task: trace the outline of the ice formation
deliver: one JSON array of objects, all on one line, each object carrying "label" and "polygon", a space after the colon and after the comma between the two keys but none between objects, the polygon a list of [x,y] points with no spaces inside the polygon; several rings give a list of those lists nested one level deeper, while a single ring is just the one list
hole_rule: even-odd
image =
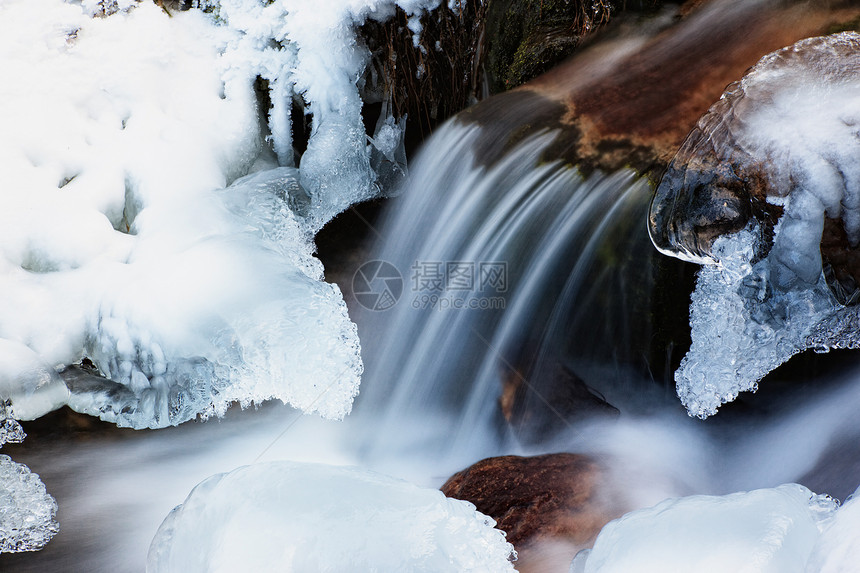
[{"label": "ice formation", "polygon": [[[702,268],[691,310],[693,345],[676,377],[679,395],[691,414],[706,417],[742,391],[755,390],[759,379],[794,354],[812,346],[822,349],[847,344],[845,340],[823,335],[815,325],[835,321],[846,312],[837,308],[836,301],[849,302],[858,294],[853,250],[860,246],[860,34],[844,33],[825,37],[807,39],[764,57],[740,82],[733,84],[701,120],[682,146],[656,192],[648,221],[653,242],[660,250],[686,260],[720,266]],[[824,231],[828,246],[822,263],[822,239]]]},{"label": "ice formation", "polygon": [[476,572],[515,571],[510,559],[513,549],[491,519],[477,512],[469,502],[447,498],[438,490],[420,488],[409,483],[361,469],[289,462],[271,462],[242,467],[229,473],[216,475],[200,483],[182,504],[173,510],[161,525],[151,545],[147,565],[148,573],[199,571],[379,571]]},{"label": "ice formation", "polygon": [[410,19],[410,28],[416,36],[420,33],[420,15],[440,5],[440,0],[278,0],[264,2],[257,0],[202,0],[199,5],[216,13],[220,22],[239,34],[227,57],[240,69],[250,69],[269,82],[272,98],[269,122],[273,146],[281,165],[292,166],[297,161],[292,147],[291,112],[294,99],[301,101],[306,113],[312,116],[312,128],[307,148],[298,162],[301,183],[311,197],[307,218],[312,228],[318,229],[332,217],[353,203],[375,196],[386,184],[391,166],[403,170],[406,156],[402,153],[404,124],[383,113],[372,138],[366,135],[361,113],[360,85],[368,91],[378,90],[378,86],[366,86],[363,75],[371,54],[356,36],[356,28],[368,20],[384,21],[394,15],[396,6],[402,8]]},{"label": "ice formation", "polygon": [[[62,404],[131,427],[159,427],[222,411],[229,405],[276,398],[327,417],[341,418],[350,410],[362,369],[356,332],[337,287],[322,282],[322,267],[314,257],[313,235],[326,221],[352,203],[375,195],[394,167],[404,171],[402,122],[383,116],[372,139],[364,133],[359,89],[369,54],[355,34],[364,20],[389,18],[398,5],[415,21],[439,1],[303,0],[196,2],[199,9],[169,14],[151,2],[86,0],[82,2],[11,0],[0,5],[0,87],[0,158],[0,289],[5,295],[0,314],[0,392],[17,418],[35,417]],[[312,134],[297,169],[292,147],[290,116],[295,99],[313,116]],[[268,80],[272,110],[258,110],[254,79]],[[9,378],[27,363],[29,382]],[[266,117],[270,134],[261,128],[260,114]]]},{"label": "ice formation", "polygon": [[[55,518],[57,507],[55,500],[46,492],[46,488],[37,475],[32,473],[26,466],[13,462],[9,456],[0,454],[0,553],[31,551],[41,549],[59,530],[59,526]],[[8,415],[6,403],[0,399],[0,449],[6,443],[19,443],[26,437],[19,423]]]},{"label": "ice formation", "polygon": [[700,269],[691,304],[690,317],[692,345],[675,375],[678,395],[690,414],[704,418],[714,414],[722,403],[733,401],[741,391],[755,391],[761,378],[795,354],[809,347],[807,339],[817,325],[829,318],[838,310],[822,276],[805,290],[782,292],[769,286],[767,275],[767,261],[751,264],[756,243],[755,234],[748,229],[736,234],[718,238],[714,243],[712,253],[720,261],[720,265],[707,265]]},{"label": "ice formation", "polygon": [[804,573],[806,564],[819,538],[820,530],[836,511],[837,503],[825,496],[816,495],[803,486],[790,484],[771,489],[764,489],[721,496],[694,496],[664,501],[652,508],[634,511],[606,525],[599,535],[592,549],[580,552],[571,566],[571,573],[678,573],[692,571],[699,573]]},{"label": "ice formation", "polygon": [[832,518],[827,522],[807,564],[806,573],[845,573],[856,570],[860,561],[860,489],[858,489],[841,507]]}]

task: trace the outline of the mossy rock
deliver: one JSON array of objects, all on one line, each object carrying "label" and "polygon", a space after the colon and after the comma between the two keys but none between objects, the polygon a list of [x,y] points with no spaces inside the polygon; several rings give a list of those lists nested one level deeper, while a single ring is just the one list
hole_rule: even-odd
[{"label": "mossy rock", "polygon": [[490,2],[486,25],[488,44],[486,66],[491,92],[496,93],[516,87],[549,70],[573,54],[585,36],[608,22],[615,14],[624,10],[652,10],[663,4],[662,0],[500,0]]}]

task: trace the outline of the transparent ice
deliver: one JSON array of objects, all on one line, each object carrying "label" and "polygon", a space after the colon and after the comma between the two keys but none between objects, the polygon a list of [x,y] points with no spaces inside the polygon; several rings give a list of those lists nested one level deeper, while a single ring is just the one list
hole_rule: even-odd
[{"label": "transparent ice", "polygon": [[599,535],[592,549],[579,553],[570,568],[573,573],[680,573],[690,571],[705,573],[804,573],[806,563],[819,537],[820,528],[836,511],[837,503],[826,496],[816,495],[801,485],[789,484],[770,489],[763,489],[720,496],[692,496],[664,501],[651,508],[634,511],[606,525]]},{"label": "transparent ice", "polygon": [[173,510],[163,522],[150,546],[147,573],[190,571],[346,571],[489,572],[515,571],[510,559],[513,549],[491,519],[476,511],[471,503],[445,497],[439,490],[418,487],[406,482],[362,469],[290,462],[274,462],[251,465],[206,479],[193,490],[184,503]]},{"label": "transparent ice", "polygon": [[[32,473],[27,466],[14,462],[9,456],[0,454],[0,552],[19,552],[40,550],[59,530],[59,525],[56,520],[57,505],[53,497],[48,494],[38,475]],[[19,443],[26,437],[19,423],[8,415],[7,403],[0,399],[0,449],[4,443]]]},{"label": "transparent ice", "polygon": [[793,355],[808,348],[807,338],[817,324],[833,315],[838,308],[822,276],[812,288],[782,292],[770,285],[768,259],[751,265],[757,234],[749,229],[734,235],[722,237],[715,242],[713,250],[719,264],[702,266],[692,298],[690,313],[692,344],[675,375],[678,396],[690,414],[703,418],[715,414],[720,405],[734,400],[740,392],[757,390],[758,381]]}]

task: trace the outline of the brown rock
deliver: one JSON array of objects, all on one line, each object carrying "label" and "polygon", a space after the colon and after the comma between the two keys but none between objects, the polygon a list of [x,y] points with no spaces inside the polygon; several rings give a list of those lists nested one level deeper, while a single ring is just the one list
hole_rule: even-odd
[{"label": "brown rock", "polygon": [[553,364],[540,368],[528,363],[523,367],[514,368],[505,362],[501,372],[502,392],[499,398],[499,406],[504,420],[513,430],[518,439],[524,444],[537,444],[549,439],[581,422],[598,417],[618,417],[619,411],[592,389],[579,377],[569,369],[560,364]]},{"label": "brown rock", "polygon": [[[700,117],[720,95],[724,88],[767,53],[807,37],[821,35],[837,24],[860,16],[860,8],[849,2],[801,2],[731,3],[715,0],[690,4],[674,23],[650,37],[632,35],[598,38],[577,56],[518,89],[487,100],[459,114],[461,121],[478,123],[488,128],[484,145],[477,153],[482,160],[491,164],[516,142],[545,130],[560,130],[553,144],[546,150],[544,160],[562,160],[588,173],[596,168],[611,172],[627,165],[657,178]],[[506,107],[503,117],[497,111]]]},{"label": "brown rock", "polygon": [[508,540],[513,544],[519,555],[516,565],[517,571],[565,571],[576,552],[591,545],[602,527],[610,520],[620,515],[600,493],[602,469],[599,464],[588,456],[564,453],[530,457],[506,456],[485,459],[451,477],[441,488],[444,495],[473,503],[478,510],[496,520],[496,527],[506,532]]},{"label": "brown rock", "polygon": [[[763,110],[773,112],[782,94],[791,89],[805,90],[809,84],[828,88],[815,97],[823,109],[840,110],[843,102],[828,94],[838,94],[840,88],[854,91],[860,67],[860,35],[854,32],[805,39],[767,55],[740,80],[728,86],[720,99],[704,114],[678,151],[656,191],[649,215],[650,238],[661,251],[700,261],[713,260],[713,245],[716,238],[742,230],[754,219],[761,234],[755,260],[766,258],[775,244],[774,227],[783,214],[779,202],[800,192],[821,188],[827,191],[814,191],[819,197],[835,196],[828,201],[821,198],[825,211],[820,253],[813,252],[814,248],[794,252],[797,260],[823,259],[824,269],[832,290],[842,304],[855,303],[860,299],[860,245],[849,237],[856,210],[849,192],[860,182],[849,166],[856,161],[855,129],[850,119],[841,121],[849,135],[841,136],[850,143],[844,144],[837,129],[829,132],[835,151],[812,147],[801,151],[805,137],[765,136],[754,120]],[[770,276],[776,287],[783,288],[797,284],[814,285],[819,279],[822,265],[780,263],[787,271],[772,265]],[[831,182],[818,174],[816,161],[832,167],[838,178]],[[783,111],[770,116],[772,122],[794,123],[795,118]],[[798,147],[798,152],[773,151],[774,141]],[[796,212],[788,218],[798,219]],[[800,248],[795,240],[792,248]]]}]

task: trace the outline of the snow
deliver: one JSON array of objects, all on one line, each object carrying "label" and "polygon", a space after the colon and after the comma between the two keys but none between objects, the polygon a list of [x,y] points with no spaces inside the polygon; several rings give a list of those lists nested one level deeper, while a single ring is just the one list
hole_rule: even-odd
[{"label": "snow", "polygon": [[579,553],[570,568],[573,573],[666,573],[694,571],[704,573],[723,573],[729,571],[741,573],[802,573],[817,541],[822,524],[836,512],[837,503],[825,496],[817,495],[796,483],[773,488],[736,493],[724,496],[692,496],[664,501],[651,508],[634,511],[606,525],[599,535],[592,550]]},{"label": "snow", "polygon": [[445,497],[439,490],[420,488],[406,482],[361,469],[290,462],[271,462],[247,466],[206,479],[164,520],[151,545],[147,565],[148,573],[191,571],[369,571],[486,572],[515,570],[509,559],[513,550],[501,531],[493,528],[493,520],[477,512],[471,503]]},{"label": "snow", "polygon": [[0,338],[0,401],[9,401],[9,415],[16,420],[33,420],[60,407],[67,402],[69,395],[68,390],[53,367],[43,362],[38,355],[23,344]]}]

